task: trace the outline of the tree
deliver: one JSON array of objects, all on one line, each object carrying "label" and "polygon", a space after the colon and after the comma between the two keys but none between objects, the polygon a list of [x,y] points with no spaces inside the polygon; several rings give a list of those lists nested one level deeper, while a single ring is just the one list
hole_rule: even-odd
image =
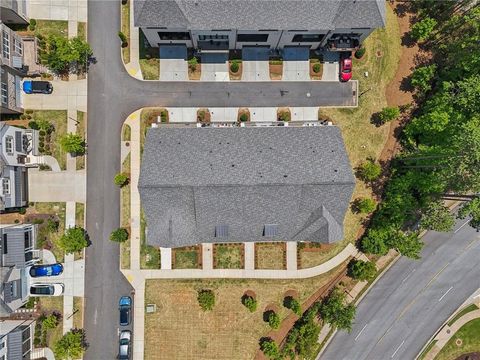
[{"label": "tree", "polygon": [[431,64],[433,65],[423,66],[415,69],[411,76],[411,85],[421,93],[425,93],[431,89],[431,83],[433,79],[437,68],[435,64]]},{"label": "tree", "polygon": [[426,230],[432,230],[442,232],[448,232],[452,229],[455,222],[454,218],[447,207],[443,205],[442,201],[434,201],[429,203],[427,207],[423,213],[421,217],[420,223],[420,227]]},{"label": "tree", "polygon": [[257,301],[253,296],[245,295],[242,298],[242,304],[251,312],[255,312],[257,308]]},{"label": "tree", "polygon": [[302,310],[300,302],[295,298],[292,296],[287,296],[284,300],[284,306],[289,309],[293,311],[296,315],[301,316],[302,314]]},{"label": "tree", "polygon": [[469,223],[472,227],[476,228],[480,228],[480,197],[476,197],[470,201],[464,204],[463,204],[458,213],[458,217],[461,219],[465,219],[467,217],[471,216],[471,219]]},{"label": "tree", "polygon": [[196,57],[192,57],[189,61],[188,59],[188,64],[189,68],[192,72],[195,71],[198,63],[198,59]]},{"label": "tree", "polygon": [[65,152],[81,155],[85,152],[85,141],[79,134],[69,133],[60,138],[60,144],[62,148]]},{"label": "tree", "polygon": [[380,122],[383,124],[390,121],[397,119],[400,115],[400,111],[398,107],[384,107],[378,115]]},{"label": "tree", "polygon": [[351,330],[356,311],[355,306],[352,304],[345,305],[345,294],[338,289],[334,289],[328,297],[321,304],[319,312],[323,320],[328,323],[333,327],[340,329]]},{"label": "tree", "polygon": [[425,18],[417,22],[413,25],[411,29],[410,34],[415,40],[420,41],[424,41],[429,38],[433,30],[437,24],[437,21],[434,19],[429,17],[425,17]]},{"label": "tree", "polygon": [[42,322],[42,326],[46,329],[53,329],[57,327],[59,322],[59,321],[58,317],[54,314],[49,314],[51,315],[46,316]]},{"label": "tree", "polygon": [[122,187],[128,184],[129,180],[129,178],[127,174],[123,173],[119,173],[115,175],[114,180],[115,185]]},{"label": "tree", "polygon": [[67,254],[77,252],[81,250],[89,245],[87,232],[83,228],[75,226],[66,230],[65,234],[60,237],[59,242],[59,247],[63,249]]},{"label": "tree", "polygon": [[87,64],[93,53],[89,45],[84,40],[79,37],[75,37],[71,39],[67,39],[61,36],[51,35],[46,40],[44,45],[40,51],[40,57],[42,62],[52,71],[58,73],[67,73],[72,70],[75,72],[86,72]]},{"label": "tree", "polygon": [[372,262],[368,261],[356,260],[351,260],[348,267],[349,276],[355,279],[362,280],[360,281],[370,280],[374,278],[377,272],[376,265]]},{"label": "tree", "polygon": [[267,339],[262,339],[260,343],[260,347],[263,353],[270,359],[278,359],[280,356],[279,350],[277,345],[274,340],[270,338],[265,338]]},{"label": "tree", "polygon": [[122,243],[128,240],[129,235],[127,230],[123,228],[119,228],[115,230],[110,234],[110,240],[116,242]]},{"label": "tree", "polygon": [[367,160],[367,161],[360,165],[358,169],[358,173],[361,179],[365,181],[371,182],[377,179],[381,174],[381,166],[372,160]]},{"label": "tree", "polygon": [[273,311],[269,311],[268,318],[268,322],[270,327],[274,329],[278,329],[280,325],[280,319],[279,315],[275,312]]},{"label": "tree", "polygon": [[211,310],[212,310],[215,304],[215,295],[213,291],[208,289],[203,289],[198,292],[197,299],[200,306],[204,311]]},{"label": "tree", "polygon": [[75,329],[77,330],[72,330],[63,335],[54,345],[54,350],[55,358],[60,360],[73,359],[81,358],[83,353],[87,347],[84,338],[84,333],[82,329]]},{"label": "tree", "polygon": [[230,71],[233,73],[237,73],[239,70],[240,64],[238,60],[232,60],[230,64]]},{"label": "tree", "polygon": [[366,236],[362,237],[361,246],[363,251],[370,254],[384,255],[388,252],[388,248],[387,243],[392,234],[392,230],[387,228],[370,228],[367,232]]},{"label": "tree", "polygon": [[355,207],[360,213],[365,214],[370,213],[374,211],[376,207],[376,201],[370,198],[358,198],[355,203]]},{"label": "tree", "polygon": [[420,239],[417,233],[410,233],[406,234],[400,231],[398,231],[395,237],[390,239],[387,244],[391,248],[396,249],[400,254],[413,259],[420,259],[420,253],[422,249],[424,244]]}]

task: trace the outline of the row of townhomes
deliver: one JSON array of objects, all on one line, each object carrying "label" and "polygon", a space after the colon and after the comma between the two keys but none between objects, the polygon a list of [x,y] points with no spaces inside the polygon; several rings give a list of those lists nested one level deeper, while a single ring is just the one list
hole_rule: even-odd
[{"label": "row of townhomes", "polygon": [[[28,224],[6,224],[2,222],[0,228],[0,360],[13,359],[30,359],[33,348],[35,321],[19,314],[19,310],[29,300],[29,281],[28,268],[39,260],[39,252],[35,249],[36,237],[36,225]],[[33,38],[20,36],[10,27],[28,24],[25,0],[0,0],[0,69],[1,96],[0,113],[2,117],[23,112],[21,93],[21,82],[23,77],[31,74],[25,60],[25,52],[31,51],[31,55],[36,58],[36,44]],[[20,209],[28,204],[28,167],[36,166],[34,158],[38,153],[38,130],[24,129],[8,125],[2,121],[0,127],[0,214]]]}]

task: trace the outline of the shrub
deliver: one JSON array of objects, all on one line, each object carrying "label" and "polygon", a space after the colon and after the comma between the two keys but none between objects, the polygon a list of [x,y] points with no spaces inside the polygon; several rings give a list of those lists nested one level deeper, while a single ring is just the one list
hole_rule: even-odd
[{"label": "shrub", "polygon": [[127,174],[121,173],[119,173],[115,175],[114,180],[115,185],[122,187],[128,184],[129,180],[129,178]]},{"label": "shrub", "polygon": [[34,31],[36,28],[36,24],[37,24],[35,19],[30,19],[28,28],[30,31]]},{"label": "shrub", "polygon": [[364,56],[366,52],[366,48],[364,47],[360,47],[360,48],[356,50],[354,56],[356,57],[354,58],[360,59]]},{"label": "shrub", "polygon": [[24,114],[21,114],[20,117],[21,120],[26,120],[27,118],[28,117]]},{"label": "shrub", "polygon": [[75,329],[68,332],[61,338],[56,342],[54,346],[54,350],[55,358],[60,360],[69,359],[74,359],[81,358],[83,353],[86,349],[86,345],[84,337],[84,333],[82,329]]},{"label": "shrub", "polygon": [[274,340],[270,338],[266,338],[268,339],[262,339],[260,345],[260,347],[263,353],[270,359],[278,359],[280,355],[278,347]]},{"label": "shrub", "polygon": [[367,234],[362,238],[361,243],[362,250],[367,253],[372,254],[384,255],[388,252],[388,248],[387,244],[389,240],[392,235],[392,230],[388,228],[370,228],[367,232]]},{"label": "shrub", "polygon": [[379,114],[379,119],[382,124],[387,123],[385,122],[391,121],[397,119],[400,115],[400,111],[398,107],[384,107]]},{"label": "shrub", "polygon": [[274,311],[270,311],[268,315],[268,323],[270,327],[274,329],[278,329],[280,326],[280,319],[279,315],[275,312]]},{"label": "shrub", "polygon": [[375,276],[377,271],[376,267],[374,263],[369,261],[356,260],[352,260],[349,264],[348,269],[348,275],[353,278],[363,281],[373,279]]},{"label": "shrub", "polygon": [[110,234],[110,240],[116,242],[122,243],[128,240],[129,235],[127,230],[123,228],[119,228],[115,230]]},{"label": "shrub", "polygon": [[314,63],[312,67],[313,72],[315,73],[319,73],[321,69],[321,64],[319,63]]},{"label": "shrub", "polygon": [[437,67],[433,64],[434,65],[425,66],[417,68],[414,70],[411,76],[411,85],[421,93],[424,93],[430,90],[432,86],[431,83],[434,77]]},{"label": "shrub", "polygon": [[35,130],[39,130],[40,128],[37,122],[33,120],[28,123],[28,127]]},{"label": "shrub", "polygon": [[197,299],[200,306],[204,311],[211,310],[212,310],[215,304],[215,295],[213,291],[208,289],[203,289],[198,292]]},{"label": "shrub", "polygon": [[412,38],[418,41],[424,41],[428,39],[437,24],[437,22],[434,18],[427,17],[414,24],[411,28],[410,34]]},{"label": "shrub", "polygon": [[358,171],[358,173],[361,179],[365,181],[369,181],[370,182],[376,180],[381,174],[381,166],[372,160],[367,160],[367,161],[360,165]]},{"label": "shrub", "polygon": [[239,61],[237,60],[233,60],[230,65],[230,71],[233,73],[237,73],[239,70]]},{"label": "shrub", "polygon": [[188,59],[188,66],[189,68],[192,72],[196,70],[196,67],[198,63],[198,59],[196,57],[192,57],[189,61]]},{"label": "shrub", "polygon": [[168,112],[166,110],[162,110],[160,114],[161,122],[164,123],[168,122]]},{"label": "shrub", "polygon": [[47,316],[46,317],[42,322],[42,326],[46,329],[53,329],[57,327],[59,322],[59,321],[58,317],[54,314],[51,314]]},{"label": "shrub", "polygon": [[123,32],[119,31],[118,34],[119,37],[121,41],[121,47],[127,47],[128,45],[128,40],[126,36]]},{"label": "shrub", "polygon": [[249,119],[249,117],[247,113],[242,113],[239,118],[240,122],[247,122]]},{"label": "shrub", "polygon": [[278,121],[282,121],[286,122],[290,121],[291,117],[290,116],[290,112],[288,111],[283,110],[278,113]]},{"label": "shrub", "polygon": [[289,309],[293,311],[296,315],[301,316],[302,312],[301,305],[299,301],[295,298],[291,296],[289,296],[284,299],[284,306]]},{"label": "shrub", "polygon": [[242,304],[251,312],[255,312],[258,304],[256,299],[253,297],[248,295],[244,295],[242,298]]},{"label": "shrub", "polygon": [[63,249],[67,254],[77,252],[83,249],[88,246],[89,242],[88,241],[88,235],[84,229],[80,227],[73,227],[66,230],[65,234],[61,236],[58,243],[59,247]]},{"label": "shrub", "polygon": [[18,213],[22,215],[26,213],[26,208],[22,207],[23,208],[19,208]]},{"label": "shrub", "polygon": [[80,135],[73,133],[68,133],[60,138],[59,142],[62,148],[65,152],[76,154],[83,154],[85,151],[85,144],[84,140]]},{"label": "shrub", "polygon": [[376,207],[376,203],[373,199],[369,198],[358,198],[356,202],[356,208],[360,213],[365,214],[370,213],[374,211]]}]

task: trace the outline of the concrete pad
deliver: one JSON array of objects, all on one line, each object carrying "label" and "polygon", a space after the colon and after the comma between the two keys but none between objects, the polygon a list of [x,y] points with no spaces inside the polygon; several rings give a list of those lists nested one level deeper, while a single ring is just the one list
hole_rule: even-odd
[{"label": "concrete pad", "polygon": [[211,116],[211,122],[236,122],[238,117],[238,108],[209,108],[209,109]]},{"label": "concrete pad", "polygon": [[86,175],[85,170],[66,172],[68,171],[54,172],[33,170],[35,169],[29,169],[28,174],[28,185],[29,201],[34,202],[66,202],[68,201],[85,203],[86,199]]},{"label": "concrete pad", "polygon": [[277,120],[277,108],[275,107],[268,107],[262,108],[250,108],[250,121],[253,122],[276,122]]},{"label": "concrete pad", "polygon": [[292,107],[291,109],[290,107],[291,113],[291,120],[294,121],[317,121],[318,119],[318,114],[319,108],[317,107]]},{"label": "concrete pad", "polygon": [[249,81],[270,81],[269,68],[269,59],[270,51],[268,47],[243,47],[242,52],[242,80]]},{"label": "concrete pad", "polygon": [[305,81],[310,80],[309,69],[309,48],[296,46],[296,47],[290,46],[292,47],[285,47],[283,50],[283,75],[282,80],[301,81]]},{"label": "concrete pad", "polygon": [[186,46],[182,45],[161,45],[160,48],[160,80],[167,81],[183,81],[188,80],[188,71],[187,54],[187,50]]},{"label": "concrete pad", "polygon": [[169,113],[169,122],[172,123],[196,123],[197,121],[197,108],[170,108],[168,109]]},{"label": "concrete pad", "polygon": [[323,53],[323,72],[321,80],[326,81],[339,81],[339,53],[327,51]]},{"label": "concrete pad", "polygon": [[75,110],[86,111],[87,105],[87,79],[72,81],[65,81],[57,80],[51,81],[53,88],[52,94],[26,94],[22,93],[22,102],[25,109],[50,110],[65,110],[70,107]]},{"label": "concrete pad", "polygon": [[205,53],[201,55],[201,76],[200,80],[205,81],[229,81],[228,58],[228,53]]}]

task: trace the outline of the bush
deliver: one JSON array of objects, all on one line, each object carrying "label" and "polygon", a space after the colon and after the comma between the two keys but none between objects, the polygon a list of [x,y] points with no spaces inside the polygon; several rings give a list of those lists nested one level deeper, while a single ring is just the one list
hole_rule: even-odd
[{"label": "bush", "polygon": [[70,228],[66,230],[65,234],[61,236],[58,243],[59,247],[63,249],[67,254],[76,252],[80,251],[89,245],[88,236],[84,228],[77,227]]},{"label": "bush", "polygon": [[35,130],[39,130],[40,128],[37,122],[33,120],[28,123],[28,127]]},{"label": "bush", "polygon": [[61,338],[55,343],[54,348],[55,359],[61,360],[70,359],[74,359],[81,358],[83,353],[86,349],[86,345],[84,337],[84,333],[82,329],[75,329],[68,332]]},{"label": "bush", "polygon": [[129,180],[129,176],[123,173],[119,173],[115,175],[114,180],[115,185],[122,187],[128,184]]},{"label": "bush", "polygon": [[61,146],[64,151],[73,154],[77,154],[82,155],[85,151],[85,144],[84,140],[80,135],[73,133],[68,133],[60,138],[59,142]]},{"label": "bush", "polygon": [[240,122],[247,122],[249,119],[249,117],[247,113],[242,113],[239,118]]},{"label": "bush", "polygon": [[270,359],[278,359],[280,355],[278,347],[274,340],[270,338],[266,338],[268,339],[262,339],[260,345],[260,347],[263,353]]},{"label": "bush", "polygon": [[321,70],[321,64],[319,63],[314,63],[312,67],[313,72],[315,73],[319,73]]},{"label": "bush", "polygon": [[363,251],[370,254],[385,255],[389,249],[387,245],[392,234],[392,230],[385,228],[370,228],[365,236],[361,239],[361,247]]},{"label": "bush", "polygon": [[376,180],[381,174],[381,166],[375,162],[371,160],[367,160],[367,161],[360,165],[358,171],[358,173],[361,179],[365,181],[370,182]]},{"label": "bush", "polygon": [[118,35],[121,41],[121,46],[124,47],[128,46],[128,43],[127,38],[125,34],[119,30]]},{"label": "bush", "polygon": [[50,232],[57,232],[59,228],[59,221],[55,219],[50,218],[48,219],[47,220],[46,229]]},{"label": "bush", "polygon": [[46,329],[53,329],[57,327],[59,322],[59,321],[58,317],[54,314],[49,314],[51,315],[46,316],[44,320],[42,322],[42,326]]},{"label": "bush", "polygon": [[238,60],[233,60],[230,64],[230,71],[233,73],[237,73],[239,70],[239,64]]},{"label": "bush", "polygon": [[213,291],[208,289],[204,289],[199,291],[197,297],[198,302],[203,311],[212,310],[215,304],[215,295]]},{"label": "bush", "polygon": [[37,24],[35,19],[30,19],[28,28],[30,31],[34,31],[36,28],[36,24]]},{"label": "bush", "polygon": [[355,206],[359,213],[365,214],[370,213],[374,211],[376,207],[376,203],[373,199],[369,198],[360,198],[356,200],[356,202]]},{"label": "bush", "polygon": [[434,65],[425,66],[417,68],[414,70],[411,76],[411,85],[421,93],[424,93],[430,90],[432,86],[431,83],[435,75],[437,67],[433,64]]},{"label": "bush", "polygon": [[291,118],[290,113],[291,112],[283,110],[278,113],[278,121],[289,122]]},{"label": "bush", "polygon": [[424,41],[428,39],[437,24],[437,22],[434,18],[427,17],[414,24],[411,28],[410,34],[412,38],[418,41]]},{"label": "bush", "polygon": [[302,315],[302,311],[300,302],[295,298],[291,296],[289,296],[284,299],[284,306],[289,309],[293,311],[296,315],[300,316]]},{"label": "bush", "polygon": [[22,207],[23,208],[19,208],[18,213],[22,215],[24,215],[26,212],[26,208]]},{"label": "bush", "polygon": [[198,59],[196,57],[192,57],[189,61],[188,59],[188,66],[189,68],[192,72],[196,70],[196,67],[198,63]]},{"label": "bush", "polygon": [[123,228],[119,228],[115,230],[110,234],[110,240],[116,242],[122,243],[128,240],[129,235],[127,230]]},{"label": "bush", "polygon": [[400,111],[398,107],[384,107],[378,115],[380,122],[383,124],[390,121],[397,119],[400,115]]},{"label": "bush", "polygon": [[364,47],[360,47],[360,48],[356,50],[354,54],[355,58],[360,59],[364,56],[366,52],[366,48]]},{"label": "bush", "polygon": [[375,277],[377,270],[375,265],[373,262],[358,260],[353,260],[349,262],[348,271],[348,275],[353,278],[363,281],[372,279]]},{"label": "bush", "polygon": [[280,326],[280,318],[278,314],[273,311],[269,311],[268,318],[268,323],[270,327],[274,329],[278,329]]},{"label": "bush", "polygon": [[255,312],[258,304],[256,299],[253,297],[248,295],[244,295],[242,298],[242,304],[251,312]]}]

